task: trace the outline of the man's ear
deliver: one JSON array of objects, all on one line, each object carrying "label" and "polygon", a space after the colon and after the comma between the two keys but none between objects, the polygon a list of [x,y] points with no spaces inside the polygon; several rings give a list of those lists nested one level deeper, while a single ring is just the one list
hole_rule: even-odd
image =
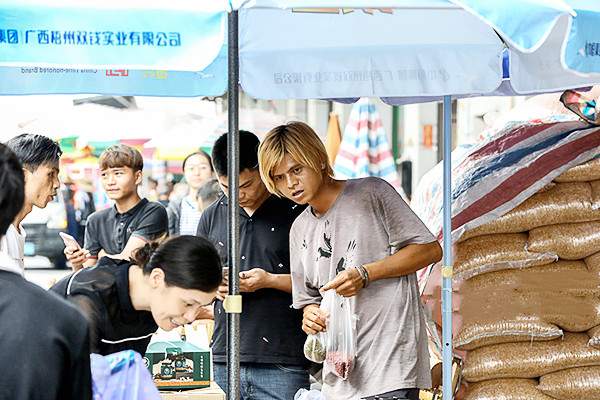
[{"label": "man's ear", "polygon": [[143,173],[140,169],[140,171],[135,171],[134,173],[135,179],[135,183],[136,185],[140,185],[142,182],[143,177]]}]

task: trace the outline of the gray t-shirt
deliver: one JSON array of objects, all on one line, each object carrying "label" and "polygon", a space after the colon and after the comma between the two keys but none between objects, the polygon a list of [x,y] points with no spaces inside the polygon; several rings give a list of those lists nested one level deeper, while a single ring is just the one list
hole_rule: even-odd
[{"label": "gray t-shirt", "polygon": [[[318,289],[336,276],[343,269],[380,260],[411,244],[422,244],[436,241],[433,236],[390,184],[378,178],[348,180],[343,190],[329,210],[320,217],[316,217],[309,206],[294,222],[290,234],[290,255],[293,292],[293,307],[300,309],[308,305],[322,302]],[[323,392],[328,399],[351,400],[404,388],[430,388],[429,356],[425,321],[415,273],[406,276],[375,281],[352,298],[354,311],[357,316],[357,355],[355,367],[346,381],[339,379],[325,367]]]}]

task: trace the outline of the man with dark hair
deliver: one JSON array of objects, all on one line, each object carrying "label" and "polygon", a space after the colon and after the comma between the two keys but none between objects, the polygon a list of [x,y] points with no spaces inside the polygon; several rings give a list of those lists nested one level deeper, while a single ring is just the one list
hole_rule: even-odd
[{"label": "man with dark hair", "polygon": [[[244,311],[241,315],[241,339],[240,358],[242,399],[273,400],[292,399],[299,388],[310,386],[307,363],[303,353],[304,335],[300,328],[302,316],[300,312],[289,308],[292,302],[289,260],[289,230],[294,220],[304,208],[289,201],[269,194],[259,175],[257,153],[259,141],[255,135],[246,131],[240,131],[240,157],[239,174],[240,251],[241,255],[240,289],[242,293]],[[223,195],[204,211],[200,220],[197,233],[210,239],[220,252],[224,265],[228,265],[227,249],[228,203],[227,195]],[[224,388],[227,388],[226,365],[226,316],[221,302],[227,293],[227,279],[219,288],[214,310],[215,328],[212,344],[215,381]],[[212,158],[218,180],[224,192],[227,193],[228,180],[227,159],[227,135],[223,134],[214,144]]]},{"label": "man with dark hair", "polygon": [[5,264],[0,268],[23,274],[24,260],[25,232],[21,224],[23,220],[32,210],[34,205],[43,209],[56,195],[60,185],[58,177],[59,171],[59,160],[62,153],[58,143],[42,135],[30,134],[21,134],[9,140],[5,145],[12,150],[23,167],[25,186],[25,196],[22,208],[0,241],[0,252],[7,257]]},{"label": "man with dark hair", "polygon": [[[73,307],[58,297],[25,280],[17,270],[11,273],[12,269],[0,268],[0,319],[3,325],[0,334],[0,352],[3,360],[0,364],[0,399],[29,400],[86,400],[92,398],[90,368],[88,326],[84,317]],[[15,154],[4,145],[0,144],[0,224],[0,239],[6,234],[28,199],[24,189],[27,170],[25,166],[25,175]],[[46,158],[38,154],[38,159],[28,166],[35,171],[42,165],[52,164],[52,157]],[[14,259],[4,253],[0,253],[0,267],[14,263]],[[24,137],[25,148],[40,138]]]},{"label": "man with dark hair", "polygon": [[99,160],[102,185],[109,198],[116,203],[113,207],[95,212],[88,217],[86,228],[84,249],[78,249],[69,247],[65,248],[65,254],[75,270],[96,264],[97,259],[103,256],[109,256],[113,258],[128,260],[133,252],[147,243],[167,234],[168,227],[167,212],[161,204],[142,199],[138,193],[138,187],[142,181],[143,158],[139,151],[126,145],[116,145],[110,147],[102,153]]}]

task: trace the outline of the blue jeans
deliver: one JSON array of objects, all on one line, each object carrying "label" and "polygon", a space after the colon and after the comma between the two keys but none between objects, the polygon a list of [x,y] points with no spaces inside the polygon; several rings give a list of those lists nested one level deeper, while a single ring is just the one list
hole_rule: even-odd
[{"label": "blue jeans", "polygon": [[[308,389],[310,385],[308,371],[304,368],[300,366],[273,364],[243,363],[240,366],[240,391],[241,395],[240,400],[293,400],[295,394],[300,388],[304,388]],[[220,363],[214,363],[214,379],[223,390],[227,393],[227,365]]]}]

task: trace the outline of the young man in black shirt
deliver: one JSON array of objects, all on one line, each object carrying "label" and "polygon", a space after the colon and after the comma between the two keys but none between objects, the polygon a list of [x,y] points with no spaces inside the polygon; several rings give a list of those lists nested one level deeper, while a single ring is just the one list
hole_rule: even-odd
[{"label": "young man in black shirt", "polygon": [[[241,339],[240,358],[242,399],[275,400],[288,400],[293,398],[296,391],[300,388],[309,386],[307,362],[303,354],[304,335],[300,328],[302,316],[300,312],[291,308],[291,282],[289,260],[289,231],[292,223],[304,208],[288,200],[270,195],[260,177],[257,156],[259,141],[255,135],[246,131],[240,131],[240,155],[239,172],[240,250],[240,288],[243,300],[243,312],[241,316]],[[208,237],[220,252],[224,265],[228,265],[227,252],[228,198],[224,195],[203,212],[198,227],[198,235]],[[227,385],[226,362],[226,315],[221,301],[216,301],[214,309],[215,327],[212,346],[215,381],[225,389]],[[212,153],[213,164],[223,191],[227,194],[227,135],[223,134],[215,143]],[[222,300],[227,293],[227,281],[219,287],[218,297]]]},{"label": "young man in black shirt", "polygon": [[[0,269],[0,320],[2,324],[0,331],[0,353],[2,357],[0,364],[0,399],[25,400],[86,400],[92,398],[89,353],[88,325],[84,317],[73,307],[58,297],[27,281],[17,272]],[[9,226],[23,206],[24,198],[24,177],[22,168],[15,155],[4,145],[0,143],[0,227],[0,238],[6,234]],[[0,252],[0,267],[6,262],[12,262],[6,254]]]},{"label": "young man in black shirt", "polygon": [[141,154],[135,149],[125,145],[115,145],[104,151],[100,157],[101,182],[109,198],[116,203],[113,207],[96,212],[88,217],[86,228],[84,249],[66,248],[65,254],[75,270],[96,264],[97,259],[103,256],[109,256],[115,259],[121,259],[128,260],[135,250],[143,246],[148,242],[167,234],[168,228],[168,219],[166,210],[161,204],[142,199],[138,193],[138,187],[142,181],[143,160]]}]

